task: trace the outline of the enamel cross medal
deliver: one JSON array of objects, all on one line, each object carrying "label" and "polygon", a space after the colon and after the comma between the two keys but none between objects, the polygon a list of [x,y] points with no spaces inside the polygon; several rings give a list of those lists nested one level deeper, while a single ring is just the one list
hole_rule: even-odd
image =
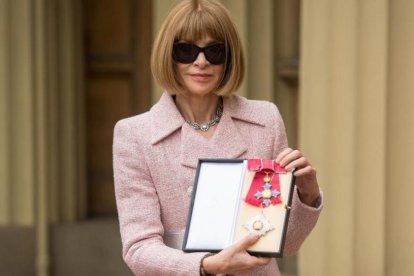
[{"label": "enamel cross medal", "polygon": [[263,208],[282,203],[281,196],[279,178],[279,173],[284,173],[287,171],[278,165],[275,161],[271,160],[251,159],[248,162],[248,169],[251,171],[257,171],[254,177],[248,193],[245,200],[248,204],[261,208],[261,212],[247,221],[243,226],[251,233],[255,233],[263,236],[268,232],[275,229],[264,215]]}]

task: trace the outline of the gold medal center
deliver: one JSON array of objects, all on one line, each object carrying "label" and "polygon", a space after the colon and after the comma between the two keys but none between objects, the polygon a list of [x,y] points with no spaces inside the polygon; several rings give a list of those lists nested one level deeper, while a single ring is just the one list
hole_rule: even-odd
[{"label": "gold medal center", "polygon": [[263,227],[263,222],[262,222],[259,220],[258,220],[254,222],[253,225],[254,230],[258,231],[262,229]]},{"label": "gold medal center", "polygon": [[264,190],[262,193],[263,198],[267,198],[266,199],[271,197],[272,195],[272,194],[270,190]]}]

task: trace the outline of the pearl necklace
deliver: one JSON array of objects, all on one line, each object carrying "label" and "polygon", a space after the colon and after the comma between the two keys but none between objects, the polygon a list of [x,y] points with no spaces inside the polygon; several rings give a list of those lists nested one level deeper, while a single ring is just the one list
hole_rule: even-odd
[{"label": "pearl necklace", "polygon": [[204,132],[208,131],[210,127],[216,125],[220,120],[222,116],[223,111],[223,107],[222,98],[221,98],[218,105],[214,118],[210,120],[207,122],[202,123],[192,122],[188,120],[185,121],[192,127],[192,128],[196,130],[200,130]]}]

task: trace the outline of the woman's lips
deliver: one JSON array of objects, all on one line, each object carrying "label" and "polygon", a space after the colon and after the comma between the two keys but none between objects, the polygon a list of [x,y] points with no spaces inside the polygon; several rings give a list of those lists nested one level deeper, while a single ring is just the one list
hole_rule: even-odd
[{"label": "woman's lips", "polygon": [[200,81],[206,81],[210,79],[212,75],[210,74],[190,74],[190,75],[193,80]]}]

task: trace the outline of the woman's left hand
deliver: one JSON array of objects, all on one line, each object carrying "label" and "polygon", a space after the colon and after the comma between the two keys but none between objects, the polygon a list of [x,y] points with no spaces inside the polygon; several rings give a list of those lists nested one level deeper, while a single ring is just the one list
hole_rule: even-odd
[{"label": "woman's left hand", "polygon": [[296,179],[295,183],[297,187],[299,196],[302,202],[310,206],[315,207],[315,205],[320,196],[319,186],[317,181],[316,174],[316,170],[302,154],[299,150],[294,150],[290,148],[285,148],[277,157],[275,161],[279,163],[283,167],[284,167],[289,171],[296,169],[294,173]]}]

